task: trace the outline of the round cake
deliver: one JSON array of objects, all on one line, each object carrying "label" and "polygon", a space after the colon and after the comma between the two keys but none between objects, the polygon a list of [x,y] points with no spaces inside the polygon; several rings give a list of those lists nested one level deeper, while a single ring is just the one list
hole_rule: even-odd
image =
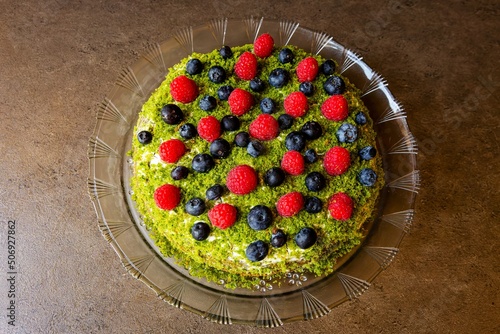
[{"label": "round cake", "polygon": [[320,276],[333,272],[337,261],[358,246],[366,235],[374,214],[384,178],[381,159],[376,148],[376,135],[369,112],[362,102],[360,91],[338,72],[338,63],[290,45],[277,48],[271,35],[262,33],[252,45],[226,46],[205,54],[193,53],[169,69],[167,76],[143,106],[135,126],[130,154],[133,161],[133,174],[131,178],[132,198],[155,244],[164,256],[173,258],[193,276],[224,284],[228,288],[252,288],[263,279],[279,282],[290,273],[308,273]]}]

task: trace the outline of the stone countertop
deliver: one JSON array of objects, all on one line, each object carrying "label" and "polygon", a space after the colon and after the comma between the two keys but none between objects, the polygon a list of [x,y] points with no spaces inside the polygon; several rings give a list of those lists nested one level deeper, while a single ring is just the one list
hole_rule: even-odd
[{"label": "stone countertop", "polygon": [[[499,139],[500,41],[500,4],[492,0],[435,2],[419,0],[363,1],[276,1],[259,3],[239,0],[205,1],[29,1],[0,3],[0,171],[0,252],[2,277],[0,287],[0,333],[257,333],[265,330],[238,325],[221,326],[164,303],[145,285],[126,272],[113,250],[101,235],[87,189],[88,166],[87,147],[99,104],[111,89],[122,69],[134,63],[148,44],[167,40],[175,30],[204,23],[213,18],[246,18],[250,16],[287,19],[328,34],[358,53],[389,82],[392,91],[405,107],[411,129],[420,144],[419,165],[422,180],[412,229],[403,241],[400,252],[394,261],[359,299],[342,304],[325,317],[266,330],[271,333],[489,333],[500,331],[499,216],[500,201],[499,162]],[[17,274],[15,284],[15,298],[8,297],[8,221],[15,221]],[[8,325],[7,310],[11,299],[16,302],[15,327]]]}]

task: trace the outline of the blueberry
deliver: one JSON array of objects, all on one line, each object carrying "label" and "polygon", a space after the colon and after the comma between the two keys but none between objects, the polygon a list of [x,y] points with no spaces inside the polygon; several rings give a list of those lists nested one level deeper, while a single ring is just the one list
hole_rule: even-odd
[{"label": "blueberry", "polygon": [[187,123],[185,124],[184,124],[180,127],[179,132],[180,136],[185,139],[189,139],[193,138],[197,136],[197,131],[196,127],[192,124],[191,123]]},{"label": "blueberry", "polygon": [[186,65],[186,71],[191,75],[195,75],[201,73],[203,69],[203,65],[201,61],[199,59],[193,58],[188,61]]},{"label": "blueberry", "polygon": [[270,209],[266,206],[262,205],[253,206],[247,216],[247,222],[250,227],[254,230],[264,230],[268,228],[271,224],[272,220],[272,213]]},{"label": "blueberry", "polygon": [[212,81],[214,83],[222,83],[226,78],[226,73],[224,69],[220,66],[215,66],[211,67],[208,72],[208,76],[211,82]]},{"label": "blueberry", "polygon": [[251,80],[249,85],[251,90],[255,92],[262,92],[265,88],[265,82],[260,79],[261,78],[256,77],[255,78]]},{"label": "blueberry", "polygon": [[306,140],[304,134],[300,132],[296,131],[292,131],[286,136],[285,141],[285,145],[288,150],[302,151],[305,147],[306,143]]},{"label": "blueberry", "polygon": [[362,185],[367,186],[372,186],[376,183],[377,177],[376,173],[371,169],[369,168],[363,168],[358,175],[358,180]]},{"label": "blueberry", "polygon": [[166,123],[171,125],[175,125],[180,123],[183,120],[184,116],[182,111],[177,105],[173,104],[166,104],[166,105],[162,107],[161,112],[160,110],[162,120]]},{"label": "blueberry", "polygon": [[340,128],[336,131],[337,139],[342,143],[353,143],[357,138],[357,127],[349,123],[343,123]]},{"label": "blueberry", "polygon": [[283,48],[280,52],[278,56],[278,60],[283,64],[289,63],[293,61],[294,59],[294,55],[292,51],[288,48]]},{"label": "blueberry", "polygon": [[208,237],[210,233],[210,228],[208,224],[204,222],[197,222],[192,226],[191,230],[191,234],[194,239],[198,241],[202,241],[208,238]]},{"label": "blueberry", "polygon": [[293,117],[287,114],[283,114],[278,117],[279,130],[285,130],[289,129],[293,125],[294,119]]},{"label": "blueberry", "polygon": [[202,214],[205,210],[206,207],[204,202],[203,199],[195,197],[196,198],[194,198],[189,199],[185,205],[185,209],[187,213],[193,216],[198,216]]},{"label": "blueberry", "polygon": [[137,138],[140,144],[147,144],[151,142],[153,137],[151,132],[144,130],[142,131],[141,131],[137,134]]},{"label": "blueberry", "polygon": [[251,156],[255,158],[263,154],[265,149],[264,145],[260,142],[256,140],[250,140],[250,142],[247,147],[247,151]]},{"label": "blueberry", "polygon": [[209,154],[203,153],[202,154],[198,154],[193,158],[192,163],[192,168],[197,172],[204,173],[210,171],[215,165],[215,163],[213,159]]},{"label": "blueberry", "polygon": [[362,112],[361,111],[357,113],[355,117],[355,122],[359,125],[363,125],[367,123],[366,115]]},{"label": "blueberry", "polygon": [[206,198],[209,200],[216,200],[220,198],[223,195],[224,191],[224,187],[221,185],[217,184],[212,186],[206,190]]},{"label": "blueberry", "polygon": [[311,172],[306,176],[305,180],[305,184],[308,190],[312,191],[317,192],[323,189],[326,185],[326,180],[324,176],[321,173],[317,172]]},{"label": "blueberry", "polygon": [[231,146],[228,141],[222,138],[218,138],[213,141],[210,145],[209,149],[212,156],[217,159],[224,158],[228,157],[230,153],[231,149]]},{"label": "blueberry", "polygon": [[232,87],[228,85],[223,85],[225,86],[221,86],[218,90],[217,93],[220,100],[227,100],[230,94],[233,90],[233,87]]},{"label": "blueberry", "polygon": [[275,109],[275,104],[273,100],[271,98],[267,97],[263,99],[262,99],[260,103],[260,108],[263,113],[270,114],[274,113]]},{"label": "blueberry", "polygon": [[307,227],[300,229],[300,231],[296,235],[294,239],[298,247],[302,249],[306,249],[309,248],[315,244],[317,240],[317,235],[314,229]]},{"label": "blueberry", "polygon": [[331,76],[324,82],[323,87],[326,93],[330,95],[332,95],[343,94],[345,90],[345,84],[342,78],[338,77],[340,76]]},{"label": "blueberry", "polygon": [[189,173],[189,169],[187,167],[181,166],[176,166],[171,172],[171,177],[175,180],[180,180],[186,178]]},{"label": "blueberry", "polygon": [[309,197],[306,197],[304,207],[306,212],[311,213],[319,213],[322,209],[323,204],[321,200],[317,197],[313,196]]},{"label": "blueberry", "polygon": [[318,122],[314,121],[308,121],[302,126],[301,131],[305,136],[308,140],[312,140],[320,138],[322,134],[322,128],[320,124]]},{"label": "blueberry", "polygon": [[326,75],[332,75],[335,71],[336,65],[334,61],[330,59],[328,59],[320,65],[320,72]]},{"label": "blueberry", "polygon": [[239,129],[240,127],[240,121],[238,117],[233,115],[225,115],[221,120],[221,127],[223,131],[235,131]]},{"label": "blueberry", "polygon": [[314,86],[311,82],[305,81],[299,85],[299,90],[305,95],[309,97],[313,95],[314,91]]},{"label": "blueberry", "polygon": [[268,186],[272,187],[276,187],[280,185],[284,182],[285,178],[285,173],[281,168],[277,167],[272,167],[274,168],[268,169],[264,175],[264,181]]},{"label": "blueberry", "polygon": [[229,46],[222,46],[219,50],[219,54],[221,55],[223,59],[227,59],[231,57],[234,54]]},{"label": "blueberry", "polygon": [[235,137],[234,141],[237,146],[242,147],[246,147],[249,145],[250,141],[250,137],[248,133],[246,132],[239,132]]},{"label": "blueberry", "polygon": [[367,146],[363,148],[358,152],[358,153],[361,159],[364,160],[370,160],[375,157],[377,152],[375,148],[371,146]]},{"label": "blueberry", "polygon": [[285,69],[279,68],[272,70],[270,74],[269,75],[268,81],[270,85],[276,88],[280,88],[286,85],[288,82],[290,78],[288,73]]},{"label": "blueberry", "polygon": [[246,251],[246,255],[249,260],[253,262],[255,262],[263,260],[267,255],[269,250],[269,246],[264,242],[260,240],[253,242],[247,247]]},{"label": "blueberry", "polygon": [[285,245],[287,240],[287,236],[284,231],[280,229],[275,229],[277,230],[274,230],[271,236],[270,244],[274,247],[277,248],[281,247]]},{"label": "blueberry", "polygon": [[205,111],[211,111],[215,109],[217,105],[217,101],[216,100],[213,96],[207,95],[205,95],[200,99],[199,104],[200,109],[204,110]]},{"label": "blueberry", "polygon": [[318,156],[315,150],[313,149],[308,149],[304,154],[304,159],[306,163],[313,163],[317,161],[318,160]]}]

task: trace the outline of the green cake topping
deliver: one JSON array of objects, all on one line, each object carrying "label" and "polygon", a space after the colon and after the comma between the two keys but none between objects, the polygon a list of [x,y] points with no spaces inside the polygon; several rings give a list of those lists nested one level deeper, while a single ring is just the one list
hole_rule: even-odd
[{"label": "green cake topping", "polygon": [[376,134],[369,114],[360,97],[360,91],[335,70],[336,63],[293,46],[281,47],[269,46],[270,36],[265,34],[253,44],[216,50],[206,54],[194,53],[169,69],[166,78],[143,106],[135,126],[131,154],[133,160],[132,197],[155,243],[164,255],[173,258],[193,276],[224,283],[227,288],[253,288],[262,278],[278,281],[290,272],[326,275],[334,271],[337,261],[359,245],[367,232],[384,179],[381,158],[376,151]]}]

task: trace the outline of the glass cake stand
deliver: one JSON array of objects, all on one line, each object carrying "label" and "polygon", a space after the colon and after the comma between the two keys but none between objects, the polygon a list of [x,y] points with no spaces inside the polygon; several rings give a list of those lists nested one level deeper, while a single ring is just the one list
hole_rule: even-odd
[{"label": "glass cake stand", "polygon": [[[276,327],[292,321],[310,320],[326,315],[339,304],[358,297],[368,289],[374,278],[390,264],[398,252],[400,243],[410,227],[414,212],[414,204],[420,181],[416,164],[417,146],[408,126],[403,108],[388,89],[387,82],[364,62],[360,56],[341,45],[325,33],[309,30],[294,22],[269,20],[254,17],[243,20],[218,19],[197,27],[190,27],[179,31],[163,43],[149,45],[144,54],[137,62],[122,71],[112,91],[99,107],[95,129],[89,141],[88,154],[90,166],[88,184],[90,196],[94,205],[102,234],[115,250],[127,271],[155,291],[159,297],[174,306],[189,310],[211,321],[223,324],[239,323],[265,327]],[[379,209],[369,233],[362,245],[340,260],[335,272],[327,276],[318,277],[290,272],[280,285],[263,280],[253,289],[226,289],[223,282],[213,283],[191,276],[171,259],[163,257],[150,239],[148,233],[130,198],[129,178],[131,174],[131,162],[127,154],[131,146],[132,131],[142,105],[165,78],[168,68],[193,52],[209,52],[224,45],[235,46],[252,43],[257,36],[265,32],[271,33],[277,46],[292,45],[337,61],[339,65],[338,71],[362,91],[362,98],[369,110],[378,134],[378,150],[383,158],[386,182],[381,194]]]}]

